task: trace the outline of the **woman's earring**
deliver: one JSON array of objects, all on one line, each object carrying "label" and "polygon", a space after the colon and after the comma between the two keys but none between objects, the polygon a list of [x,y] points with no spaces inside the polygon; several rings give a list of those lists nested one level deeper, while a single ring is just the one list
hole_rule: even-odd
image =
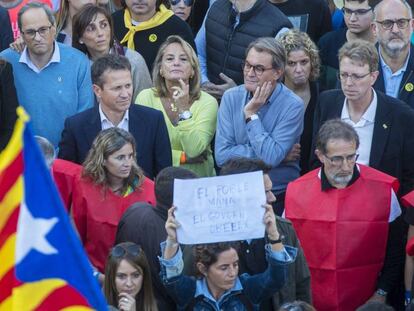
[{"label": "woman's earring", "polygon": [[80,45],[81,44],[83,44],[85,43],[81,40],[79,40]]}]

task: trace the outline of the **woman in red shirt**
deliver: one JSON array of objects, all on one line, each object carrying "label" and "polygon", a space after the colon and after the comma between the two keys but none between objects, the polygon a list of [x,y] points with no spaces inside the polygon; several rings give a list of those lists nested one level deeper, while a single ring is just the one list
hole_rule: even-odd
[{"label": "woman in red shirt", "polygon": [[74,185],[72,211],[74,220],[81,239],[91,262],[99,271],[103,272],[107,255],[114,242],[118,222],[126,209],[135,202],[144,201],[151,204],[155,204],[154,186],[153,182],[145,177],[142,171],[136,164],[135,141],[131,134],[119,128],[110,128],[101,132],[96,138],[83,165],[82,175]]}]

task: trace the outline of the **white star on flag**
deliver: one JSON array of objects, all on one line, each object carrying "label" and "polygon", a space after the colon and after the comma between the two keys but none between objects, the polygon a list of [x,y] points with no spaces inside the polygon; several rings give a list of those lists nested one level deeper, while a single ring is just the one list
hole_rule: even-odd
[{"label": "white star on flag", "polygon": [[33,218],[24,201],[21,203],[17,231],[18,232],[16,244],[16,264],[20,263],[24,258],[32,249],[46,255],[58,253],[57,249],[52,246],[46,238],[46,236],[53,228],[58,221],[57,216],[49,219],[41,218]]}]

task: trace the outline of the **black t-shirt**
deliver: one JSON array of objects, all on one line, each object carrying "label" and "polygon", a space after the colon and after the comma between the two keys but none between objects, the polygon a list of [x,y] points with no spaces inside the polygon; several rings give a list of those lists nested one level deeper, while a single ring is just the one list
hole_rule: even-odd
[{"label": "black t-shirt", "polygon": [[283,3],[272,3],[276,6],[287,16],[295,28],[308,33],[312,40],[316,43],[322,35],[332,30],[332,25],[331,16],[327,2],[324,0],[289,0]]},{"label": "black t-shirt", "polygon": [[[141,54],[145,60],[149,70],[152,72],[153,63],[157,54],[159,48],[169,35],[178,35],[188,42],[195,50],[194,38],[190,26],[175,15],[173,15],[163,23],[159,25],[149,29],[138,31],[135,33],[134,40],[135,50]],[[124,10],[120,10],[112,14],[114,29],[114,35],[118,41],[122,41],[128,30],[125,26],[124,21]],[[128,45],[125,41],[124,46]]]}]

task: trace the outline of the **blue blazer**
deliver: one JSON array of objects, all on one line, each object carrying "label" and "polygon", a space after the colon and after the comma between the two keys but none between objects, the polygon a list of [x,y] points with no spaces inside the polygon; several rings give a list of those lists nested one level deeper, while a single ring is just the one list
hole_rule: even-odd
[{"label": "blue blazer", "polygon": [[[163,114],[157,110],[139,105],[131,104],[129,111],[129,131],[136,140],[137,163],[143,169],[146,176],[152,179],[164,168],[172,165],[172,155],[170,142]],[[95,138],[101,130],[101,123],[98,105],[94,107],[77,114],[66,119],[59,147],[58,157],[67,160],[77,163],[82,164]]]}]

